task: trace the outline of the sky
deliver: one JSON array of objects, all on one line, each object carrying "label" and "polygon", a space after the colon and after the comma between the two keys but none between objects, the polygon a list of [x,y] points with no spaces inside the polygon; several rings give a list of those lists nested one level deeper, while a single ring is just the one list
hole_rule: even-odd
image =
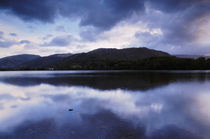
[{"label": "sky", "polygon": [[210,55],[210,0],[0,0],[0,57],[21,54],[37,54],[43,56],[59,53],[77,53],[90,51],[99,48],[117,48],[144,47],[164,51],[173,54],[206,55]]}]

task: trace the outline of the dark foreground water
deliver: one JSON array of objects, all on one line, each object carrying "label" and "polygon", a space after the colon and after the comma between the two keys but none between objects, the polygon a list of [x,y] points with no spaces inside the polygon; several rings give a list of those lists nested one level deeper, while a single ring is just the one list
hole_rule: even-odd
[{"label": "dark foreground water", "polygon": [[153,139],[198,139],[202,138],[206,139],[210,139],[210,71],[175,71],[170,72],[164,71],[149,72],[127,71],[111,71],[107,72],[103,71],[81,71],[77,72],[69,71],[39,71],[33,72],[0,72],[0,139],[33,139],[69,139],[128,139],[138,138]]}]

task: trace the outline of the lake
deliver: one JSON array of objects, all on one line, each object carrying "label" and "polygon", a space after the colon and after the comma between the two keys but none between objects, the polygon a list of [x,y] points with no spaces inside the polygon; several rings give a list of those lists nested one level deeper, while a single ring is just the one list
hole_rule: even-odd
[{"label": "lake", "polygon": [[123,139],[142,139],[203,139],[210,139],[210,71],[11,71],[9,72],[0,72],[0,138],[3,139],[59,139]]}]

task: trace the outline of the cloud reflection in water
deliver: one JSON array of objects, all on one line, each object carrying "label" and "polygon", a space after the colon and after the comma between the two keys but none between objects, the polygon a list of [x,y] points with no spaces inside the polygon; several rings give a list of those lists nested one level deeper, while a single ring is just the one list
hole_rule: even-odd
[{"label": "cloud reflection in water", "polygon": [[[199,138],[210,137],[209,131],[210,127],[210,115],[209,111],[210,105],[210,83],[208,80],[200,82],[195,80],[184,82],[182,81],[172,82],[163,86],[146,90],[128,90],[124,89],[102,90],[80,86],[60,86],[44,83],[34,86],[21,86],[9,84],[2,82],[0,84],[0,102],[1,106],[0,113],[0,138],[27,138],[28,136],[36,138],[64,138],[68,137],[77,138],[82,138],[86,137],[93,138],[118,138],[122,137],[127,138],[165,138],[169,137],[180,138]],[[68,109],[73,107],[74,111],[69,112]]]}]

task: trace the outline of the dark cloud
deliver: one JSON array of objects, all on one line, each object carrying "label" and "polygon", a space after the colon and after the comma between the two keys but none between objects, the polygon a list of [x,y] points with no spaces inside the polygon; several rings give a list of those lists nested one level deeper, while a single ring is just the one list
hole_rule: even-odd
[{"label": "dark cloud", "polygon": [[35,20],[33,19],[39,20],[45,22],[52,22],[54,19],[56,15],[56,10],[57,12],[56,5],[57,5],[55,0],[38,0],[34,1],[28,0],[1,0],[0,3],[0,8],[9,12],[16,15],[22,19],[27,21],[30,20]]},{"label": "dark cloud", "polygon": [[62,15],[69,16],[78,17],[82,18],[81,19],[80,25],[85,26],[85,25],[89,25],[102,29],[109,29],[115,25],[120,21],[130,16],[135,12],[139,12],[144,10],[144,0],[129,0],[131,1],[123,0],[115,0],[117,1],[109,0],[85,0],[87,1],[81,0],[73,0],[67,4],[63,3],[64,10],[60,10]]},{"label": "dark cloud", "polygon": [[27,44],[32,43],[28,40],[22,40],[18,43],[23,44]]},{"label": "dark cloud", "polygon": [[184,10],[193,6],[196,6],[209,4],[209,0],[148,0],[151,5],[160,10],[166,12],[175,12]]},{"label": "dark cloud", "polygon": [[[177,43],[179,42],[182,43],[183,39],[186,41],[190,41],[194,40],[196,36],[195,36],[199,25],[202,21],[196,24],[196,20],[200,19],[204,16],[208,14],[210,14],[210,1],[208,0],[157,0],[150,0],[150,1],[154,7],[158,9],[163,11],[166,14],[168,14],[168,17],[159,21],[156,19],[155,25],[158,22],[160,22],[159,27],[161,27],[164,32],[165,36],[163,36],[168,38],[165,40],[170,40]],[[168,12],[173,12],[169,14]]]},{"label": "dark cloud", "polygon": [[144,0],[129,0],[131,1],[123,0],[115,0],[117,1],[109,0],[70,0],[72,1],[64,0],[38,0],[34,1],[28,0],[0,0],[0,8],[9,12],[16,15],[22,19],[27,21],[30,20],[38,20],[44,22],[53,22],[55,18],[58,13],[63,16],[68,17],[76,17],[81,18],[81,25],[91,25],[99,28],[106,29],[110,28],[123,19],[130,16],[132,13],[142,11],[144,8]]},{"label": "dark cloud", "polygon": [[15,37],[18,35],[15,33],[11,33],[8,35]]},{"label": "dark cloud", "polygon": [[[206,0],[148,0],[107,0],[70,0],[72,1],[66,0],[38,0],[34,1],[28,0],[0,0],[0,8],[8,11],[18,16],[24,20],[39,20],[45,22],[53,22],[57,14],[67,17],[77,17],[81,18],[81,25],[91,25],[99,28],[106,29],[110,28],[120,21],[130,16],[134,13],[137,13],[145,10],[145,3],[149,3],[152,7],[165,12],[174,12],[181,11],[194,6],[208,5],[210,1]],[[202,11],[204,9],[199,9]]]},{"label": "dark cloud", "polygon": [[[164,12],[179,12],[194,7],[199,7],[200,12],[205,11],[205,7],[200,7],[205,5],[209,9],[209,0],[150,0],[108,0],[70,0],[72,1],[66,0],[38,0],[34,1],[28,0],[0,0],[0,8],[8,11],[16,15],[24,20],[38,20],[44,22],[53,22],[57,14],[67,17],[76,17],[81,19],[80,25],[84,26],[89,25],[102,29],[108,29],[112,27],[122,20],[130,16],[134,13],[138,13],[145,10],[145,3],[149,3],[153,8],[160,10]],[[62,29],[63,31],[63,27],[59,27],[58,29]],[[200,15],[195,14],[194,17],[198,16]]]},{"label": "dark cloud", "polygon": [[[210,13],[210,5],[204,5],[196,7],[192,7],[189,9],[185,10],[185,11],[180,13],[180,12],[174,16],[175,17],[170,19],[172,20],[167,22],[170,24],[162,25],[162,27],[165,32],[165,37],[168,37],[165,39],[169,40],[169,37],[173,42],[174,43],[182,43],[187,41],[190,42],[196,39],[197,32],[199,31],[199,27],[202,22],[201,17],[206,15]],[[199,19],[200,21],[196,21]]]},{"label": "dark cloud", "polygon": [[[149,34],[141,33],[136,35],[137,38],[145,40],[145,46],[169,52],[174,54],[179,53],[192,53],[197,54],[196,53],[202,54],[209,53],[210,51],[202,50],[206,47],[200,45],[195,42],[198,36],[197,36],[200,31],[200,26],[210,19],[209,15],[210,15],[210,0],[202,1],[194,0],[190,1],[180,0],[174,1],[170,0],[164,1],[166,0],[159,0],[155,1],[151,0],[150,1],[149,11],[142,17],[142,21],[146,22],[150,29],[156,28],[160,28],[162,32],[162,35],[156,36]],[[158,13],[157,10],[161,10]],[[198,51],[199,48],[199,53]]]},{"label": "dark cloud", "polygon": [[66,36],[58,36],[54,38],[49,42],[47,42],[41,45],[44,46],[68,46],[70,43],[72,39],[72,36],[68,35]]},{"label": "dark cloud", "polygon": [[[26,21],[40,21],[45,23],[48,22],[53,22],[56,17],[59,16],[76,19],[74,18],[80,19],[80,26],[91,26],[93,29],[81,32],[80,35],[84,41],[96,41],[99,34],[105,30],[109,30],[120,22],[131,17],[133,14],[137,15],[138,20],[140,19],[143,23],[147,24],[149,28],[157,27],[161,29],[163,33],[162,40],[159,36],[157,42],[151,45],[167,46],[168,45],[191,46],[187,44],[192,42],[196,39],[199,26],[203,22],[202,20],[198,22],[201,18],[207,15],[210,15],[210,0],[38,0],[34,1],[28,0],[0,0],[0,10],[6,11],[8,13],[13,14]],[[46,46],[56,45],[57,46],[67,46],[69,43],[68,39],[61,37],[56,37],[49,42],[44,44]],[[65,32],[65,28],[62,26],[58,26],[55,30]],[[148,13],[147,9],[151,10],[151,9],[156,11],[156,13]],[[161,13],[159,16],[157,13],[157,11]],[[147,14],[151,14],[148,17]],[[148,18],[144,18],[145,15]],[[44,40],[48,40],[45,37]]]}]

